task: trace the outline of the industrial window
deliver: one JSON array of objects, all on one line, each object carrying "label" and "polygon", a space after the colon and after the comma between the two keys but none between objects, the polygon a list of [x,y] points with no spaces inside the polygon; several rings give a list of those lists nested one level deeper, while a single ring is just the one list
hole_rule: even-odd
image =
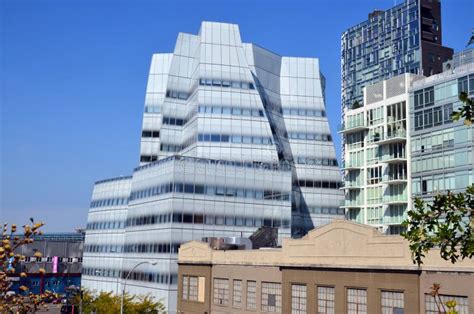
[{"label": "industrial window", "polygon": [[[454,301],[456,302],[456,306],[454,310],[459,314],[465,314],[469,313],[469,308],[468,297],[462,296],[439,295],[441,302]],[[440,300],[435,300],[433,296],[429,294],[425,294],[425,314],[436,314],[440,312],[437,304],[439,304]]]},{"label": "industrial window", "polygon": [[205,290],[204,292],[205,286],[205,277],[189,276],[183,276],[182,289],[182,299],[185,300],[195,301],[200,302],[204,302]]},{"label": "industrial window", "polygon": [[291,313],[294,314],[306,314],[307,300],[307,289],[306,285],[296,284],[292,284],[291,296],[292,300],[291,309],[292,309]]},{"label": "industrial window", "polygon": [[282,296],[281,285],[280,283],[276,283],[262,282],[261,309],[266,312],[274,312],[281,313]]},{"label": "industrial window", "polygon": [[318,313],[325,314],[334,314],[335,312],[335,287],[331,287],[317,286]]},{"label": "industrial window", "polygon": [[224,279],[214,278],[214,286],[213,290],[214,296],[214,304],[221,305],[228,305],[229,299],[229,281],[228,279]]},{"label": "industrial window", "polygon": [[233,280],[233,306],[239,308],[241,307],[242,301],[242,280]]},{"label": "industrial window", "polygon": [[404,292],[382,291],[381,294],[381,298],[382,314],[403,314],[404,312]]},{"label": "industrial window", "polygon": [[256,281],[247,281],[247,309],[256,309],[256,292],[257,290],[256,285]]},{"label": "industrial window", "polygon": [[367,313],[367,290],[363,289],[354,289],[350,288],[348,289],[347,290],[347,313],[350,314],[360,314]]}]

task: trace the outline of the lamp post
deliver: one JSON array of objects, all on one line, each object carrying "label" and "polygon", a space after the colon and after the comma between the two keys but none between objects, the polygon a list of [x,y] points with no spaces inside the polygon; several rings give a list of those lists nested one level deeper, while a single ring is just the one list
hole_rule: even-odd
[{"label": "lamp post", "polygon": [[128,273],[124,280],[122,290],[121,299],[120,314],[123,314],[124,299],[124,295],[125,293],[127,280],[130,275],[135,269],[144,264],[156,265],[158,263],[156,262],[144,261],[135,265]]}]

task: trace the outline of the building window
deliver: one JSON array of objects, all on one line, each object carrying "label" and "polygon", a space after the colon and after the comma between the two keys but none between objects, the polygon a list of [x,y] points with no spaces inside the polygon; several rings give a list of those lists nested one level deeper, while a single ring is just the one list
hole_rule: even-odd
[{"label": "building window", "polygon": [[[469,313],[469,308],[468,297],[462,296],[458,296],[440,295],[441,302],[446,303],[444,302],[451,301],[455,301],[456,303],[455,311],[460,314]],[[439,312],[438,306],[435,301],[435,298],[429,294],[425,294],[425,314],[438,314]],[[438,302],[439,305],[439,299]]]},{"label": "building window", "polygon": [[459,93],[464,92],[468,93],[468,77],[466,76],[458,79],[458,91]]},{"label": "building window", "polygon": [[229,284],[228,279],[224,279],[214,278],[214,290],[213,288],[214,296],[214,304],[221,305],[228,305],[229,297]]},{"label": "building window", "polygon": [[306,314],[307,294],[307,289],[306,285],[297,284],[293,284],[291,293],[292,301],[291,310],[292,308],[292,314]]},{"label": "building window", "polygon": [[182,281],[182,300],[188,300],[189,296],[188,291],[189,293],[189,277],[187,276],[183,276]]},{"label": "building window", "polygon": [[392,314],[390,313],[403,314],[404,312],[404,293],[402,292],[382,291],[381,294],[381,298],[382,314]]},{"label": "building window", "polygon": [[367,313],[367,290],[363,289],[353,289],[349,288],[351,289],[347,289],[347,306],[348,314],[360,314]]},{"label": "building window", "polygon": [[318,313],[323,314],[334,314],[335,312],[335,287],[331,287],[317,286]]},{"label": "building window", "polygon": [[256,281],[247,281],[247,309],[256,309]]},{"label": "building window", "polygon": [[282,298],[281,285],[280,283],[276,283],[262,282],[262,287],[261,306],[262,311],[269,312],[276,312],[281,313],[281,304]]},{"label": "building window", "polygon": [[199,284],[198,277],[190,277],[189,280],[189,300],[196,301],[198,300],[198,296]]},{"label": "building window", "polygon": [[233,306],[239,308],[241,307],[242,301],[242,280],[233,280]]}]

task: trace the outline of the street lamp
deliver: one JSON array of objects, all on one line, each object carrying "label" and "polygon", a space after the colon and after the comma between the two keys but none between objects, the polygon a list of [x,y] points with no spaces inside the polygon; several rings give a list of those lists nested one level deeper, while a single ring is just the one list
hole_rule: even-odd
[{"label": "street lamp", "polygon": [[130,270],[125,278],[123,283],[121,299],[120,314],[123,314],[124,296],[125,293],[127,280],[130,275],[135,269],[144,264],[155,265],[157,265],[157,261],[152,262],[148,261],[144,261],[137,264]]}]

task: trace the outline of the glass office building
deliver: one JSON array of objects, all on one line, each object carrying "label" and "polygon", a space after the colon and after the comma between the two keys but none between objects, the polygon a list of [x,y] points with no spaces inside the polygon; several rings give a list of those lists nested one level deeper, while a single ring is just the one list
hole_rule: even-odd
[{"label": "glass office building", "polygon": [[474,129],[472,125],[466,125],[461,121],[452,122],[451,113],[459,109],[462,103],[458,100],[458,95],[462,92],[467,92],[470,98],[474,98],[474,63],[456,66],[455,68],[414,83],[410,95],[411,136],[412,166],[412,184],[413,196],[420,197],[428,201],[432,199],[434,195],[448,191],[457,192],[465,191],[468,186],[474,183]]},{"label": "glass office building", "polygon": [[159,260],[158,266],[142,265],[131,273],[126,290],[133,294],[150,294],[164,300],[168,309],[174,311],[176,304],[177,270],[177,252],[181,243],[213,236],[249,236],[261,226],[277,227],[279,237],[301,237],[309,230],[344,214],[339,205],[343,198],[340,175],[325,109],[324,77],[320,72],[318,59],[283,57],[253,44],[242,43],[238,25],[204,22],[197,35],[180,33],[173,53],[153,55],[146,93],[140,152],[140,163],[131,176],[101,181],[94,186],[84,253],[84,285],[90,289],[119,291],[124,278],[136,264],[145,260]]}]

